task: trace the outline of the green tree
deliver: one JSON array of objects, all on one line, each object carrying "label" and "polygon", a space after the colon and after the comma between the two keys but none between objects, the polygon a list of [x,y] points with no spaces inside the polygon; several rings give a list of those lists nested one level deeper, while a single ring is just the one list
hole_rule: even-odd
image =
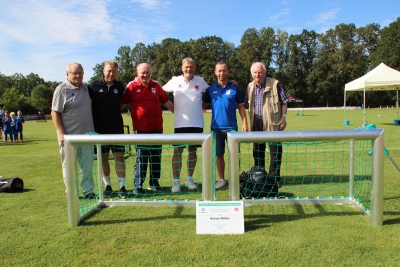
[{"label": "green tree", "polygon": [[39,75],[38,74],[30,73],[30,74],[26,76],[25,81],[26,79],[26,86],[24,91],[23,89],[22,93],[24,94],[24,96],[28,97],[30,96],[32,91],[37,85],[41,84],[45,84],[45,82],[43,78],[39,77]]},{"label": "green tree", "polygon": [[28,102],[24,95],[20,93],[17,89],[13,87],[6,90],[5,91],[2,96],[2,101],[4,104],[4,109],[6,109],[10,111],[10,112],[14,111],[15,112],[19,110],[21,106],[22,106],[27,102]]},{"label": "green tree", "polygon": [[153,77],[162,85],[169,81],[173,76],[177,76],[182,74],[181,65],[182,59],[188,56],[188,52],[190,48],[187,42],[183,43],[177,39],[171,38],[166,38],[159,44],[153,44],[151,47],[152,52],[150,54],[151,59],[151,63],[153,70]]},{"label": "green tree", "polygon": [[[254,28],[249,28],[243,33],[238,50],[238,56],[240,60],[244,66],[248,66],[250,68],[251,64],[257,61],[262,61],[262,56],[265,52],[265,48],[262,45],[261,39],[260,39],[258,31]],[[268,62],[263,62],[266,64]],[[266,65],[267,67],[270,65]]]},{"label": "green tree", "polygon": [[[316,59],[320,48],[320,44],[318,38],[318,34],[314,31],[303,30],[301,34],[290,36],[287,45],[287,55],[288,57],[286,67],[285,65],[283,75],[287,78],[282,81],[286,91],[289,94],[294,95],[302,99],[306,103],[315,103],[315,94],[311,94],[315,89],[315,85],[307,83],[306,79],[311,72],[313,63]],[[310,94],[308,87],[312,88]]]},{"label": "green tree", "polygon": [[271,74],[270,72],[269,76],[274,75],[274,78],[278,79],[282,84],[286,84],[288,79],[288,76],[286,72],[286,67],[288,63],[288,47],[287,49],[288,42],[289,36],[288,38],[288,33],[279,29],[278,28],[275,34],[275,43],[273,51],[273,61],[275,68],[275,74]]},{"label": "green tree", "polygon": [[[260,61],[264,63],[267,69],[268,76],[273,76],[275,72],[271,65],[273,58],[274,49],[276,45],[276,39],[275,32],[272,28],[268,27],[268,28],[263,27],[258,32],[256,29],[252,28],[247,29],[242,36],[240,44],[236,51],[236,55],[237,59],[242,67],[246,70],[246,75],[243,82],[241,80],[239,84],[244,84],[245,87],[252,79],[250,71],[250,68],[253,63]],[[241,89],[244,90],[245,88]]]},{"label": "green tree", "polygon": [[232,44],[225,42],[221,38],[214,36],[207,36],[199,39],[190,41],[191,47],[191,53],[192,57],[196,60],[197,64],[197,74],[203,77],[208,84],[214,83],[216,79],[214,72],[215,66],[217,62],[228,62],[229,58],[233,55]]},{"label": "green tree", "polygon": [[313,64],[313,70],[307,78],[308,83],[315,85],[315,91],[311,93],[315,93],[318,97],[316,104],[318,105],[335,106],[343,105],[344,86],[348,82],[365,74],[369,64],[368,60],[368,56],[365,52],[361,36],[354,24],[341,24],[332,29],[328,30],[324,35],[321,35],[319,39],[322,45],[321,50],[316,60]]},{"label": "green tree", "polygon": [[380,38],[380,42],[377,46],[376,50],[371,53],[371,67],[373,68],[377,66],[383,62],[387,65],[395,69],[400,70],[400,41],[399,43],[400,37],[400,17],[398,17],[396,21],[389,24],[389,26],[385,27],[381,30],[379,34]]},{"label": "green tree", "polygon": [[136,73],[135,71],[135,67],[133,64],[131,56],[131,50],[130,46],[123,46],[118,49],[117,55],[118,54],[115,58],[119,65],[119,77],[120,81],[126,84],[134,78]]},{"label": "green tree", "polygon": [[104,62],[100,64],[96,64],[94,68],[91,70],[93,70],[93,74],[90,80],[90,82],[91,82],[98,79],[102,78],[103,74],[103,72]]},{"label": "green tree", "polygon": [[38,110],[42,110],[44,113],[48,113],[51,109],[51,105],[53,93],[54,90],[48,86],[44,84],[40,84],[35,87],[32,91],[30,99],[30,104]]}]

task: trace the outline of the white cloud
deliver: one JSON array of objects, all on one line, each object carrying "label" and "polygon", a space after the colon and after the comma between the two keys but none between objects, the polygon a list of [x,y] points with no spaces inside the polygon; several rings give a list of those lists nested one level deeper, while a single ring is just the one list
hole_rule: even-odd
[{"label": "white cloud", "polygon": [[9,2],[2,8],[5,15],[0,18],[0,33],[11,41],[15,40],[20,42],[33,44],[38,43],[46,44],[63,43],[86,45],[90,44],[92,38],[102,35],[102,41],[108,41],[113,39],[113,26],[110,18],[107,12],[107,3],[105,0],[69,1],[29,1],[18,0]]},{"label": "white cloud", "polygon": [[292,10],[288,8],[286,8],[284,9],[278,13],[268,17],[276,25],[278,25],[283,24],[287,22],[289,18],[289,16],[292,12]]},{"label": "white cloud", "polygon": [[162,11],[166,6],[170,4],[170,2],[169,1],[155,0],[131,0],[132,3],[137,3],[139,4],[141,8],[149,10],[157,10]]},{"label": "white cloud", "polygon": [[269,17],[272,20],[278,20],[283,18],[289,15],[290,15],[292,10],[287,8],[285,9],[284,9],[280,12]]},{"label": "white cloud", "polygon": [[321,24],[332,21],[334,19],[335,19],[337,14],[340,10],[340,8],[334,8],[334,9],[314,15],[314,19],[311,23],[315,25],[316,24]]}]

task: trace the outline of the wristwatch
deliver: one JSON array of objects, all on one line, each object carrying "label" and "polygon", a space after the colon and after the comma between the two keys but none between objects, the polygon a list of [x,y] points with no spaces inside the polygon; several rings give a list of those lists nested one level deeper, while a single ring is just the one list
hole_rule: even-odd
[{"label": "wristwatch", "polygon": [[286,114],[282,114],[282,116],[286,118],[288,116]]}]

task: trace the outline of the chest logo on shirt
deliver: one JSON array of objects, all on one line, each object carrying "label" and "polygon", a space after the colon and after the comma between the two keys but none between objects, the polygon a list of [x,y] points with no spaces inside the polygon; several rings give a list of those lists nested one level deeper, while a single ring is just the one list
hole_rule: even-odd
[{"label": "chest logo on shirt", "polygon": [[197,85],[195,85],[195,89],[198,90],[199,90],[199,86]]},{"label": "chest logo on shirt", "polygon": [[152,93],[156,94],[154,93],[156,93],[156,89],[155,88],[151,88]]},{"label": "chest logo on shirt", "polygon": [[99,92],[103,92],[102,88],[101,90],[100,88]]},{"label": "chest logo on shirt", "polygon": [[227,89],[225,93],[227,94],[225,95],[230,95],[231,93],[232,92],[228,89],[228,91]]},{"label": "chest logo on shirt", "polygon": [[116,94],[118,94],[118,90],[116,88],[112,91]]}]

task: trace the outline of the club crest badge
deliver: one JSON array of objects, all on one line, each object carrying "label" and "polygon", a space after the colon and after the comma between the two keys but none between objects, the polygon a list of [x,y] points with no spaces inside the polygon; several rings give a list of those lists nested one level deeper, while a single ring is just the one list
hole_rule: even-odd
[{"label": "club crest badge", "polygon": [[226,95],[230,95],[231,93],[230,89],[226,90]]},{"label": "club crest badge", "polygon": [[151,88],[152,93],[156,93],[156,89],[155,88]]},{"label": "club crest badge", "polygon": [[199,86],[197,84],[195,87],[196,90],[199,90]]},{"label": "club crest badge", "polygon": [[118,94],[118,90],[116,88],[112,91],[116,94]]}]

